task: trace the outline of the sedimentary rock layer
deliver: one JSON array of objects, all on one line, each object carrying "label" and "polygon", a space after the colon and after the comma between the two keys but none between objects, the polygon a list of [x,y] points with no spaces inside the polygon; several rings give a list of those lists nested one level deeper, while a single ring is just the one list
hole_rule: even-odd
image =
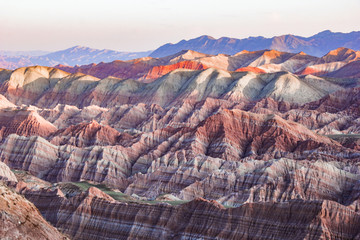
[{"label": "sedimentary rock layer", "polygon": [[58,232],[58,230],[49,224],[42,216],[36,207],[22,196],[0,183],[0,239],[46,239],[50,240],[67,239],[65,236]]},{"label": "sedimentary rock layer", "polygon": [[[82,73],[92,75],[101,78],[105,78],[110,76],[122,78],[127,78],[140,79],[143,81],[151,81],[166,74],[171,70],[182,68],[197,70],[212,67],[222,70],[231,71],[249,71],[259,73],[285,71],[302,75],[312,74],[317,76],[324,75],[333,75],[339,77],[356,77],[359,72],[356,69],[356,63],[360,58],[360,52],[347,48],[341,47],[327,53],[327,54],[320,58],[308,55],[303,52],[295,53],[284,52],[273,50],[248,51],[244,50],[233,55],[227,55],[223,54],[213,55],[205,54],[190,50],[184,50],[169,56],[158,58],[144,58],[128,61],[116,61],[109,63],[103,63],[72,67],[59,65],[57,68],[73,73]],[[336,71],[343,67],[345,68],[340,71]],[[350,65],[347,67],[343,66]]]},{"label": "sedimentary rock layer", "polygon": [[99,79],[88,75],[66,73],[60,70],[42,67],[30,67],[15,70],[10,75],[6,74],[0,81],[0,92],[10,101],[18,105],[25,104],[35,105],[42,108],[52,108],[59,104],[74,105],[78,107],[85,107],[91,105],[97,105],[103,107],[111,107],[126,104],[153,103],[164,107],[178,104],[186,100],[202,101],[209,97],[237,102],[250,101],[257,101],[269,97],[275,100],[292,103],[303,104],[321,99],[331,93],[358,85],[357,79],[330,80],[309,75],[300,77],[288,72],[281,72],[261,74],[250,72],[230,72],[212,68],[204,70],[197,70],[177,69],[150,83],[143,83],[139,81],[129,79],[125,80],[114,78]]},{"label": "sedimentary rock layer", "polygon": [[[220,55],[214,56],[190,51],[186,51],[161,59],[147,58],[124,62],[88,66],[88,73],[105,74],[99,78],[79,73],[71,74],[57,69],[38,66],[18,69],[14,71],[0,70],[0,124],[0,179],[33,202],[48,221],[65,233],[76,239],[118,238],[141,239],[245,238],[286,239],[291,237],[305,239],[359,238],[360,178],[359,152],[360,116],[359,80],[355,78],[332,78],[320,76],[293,74],[315,65],[313,74],[320,75],[357,62],[359,53],[346,49],[339,49],[321,58],[315,58],[302,53],[294,54],[268,50],[252,52],[243,51],[233,56]],[[103,78],[114,73],[136,76],[136,79]],[[95,188],[83,189],[85,184],[96,184],[114,198]],[[175,207],[168,203],[185,203]]]},{"label": "sedimentary rock layer", "polygon": [[360,237],[360,215],[352,210],[335,202],[326,200],[322,201],[310,201],[294,200],[284,203],[273,203],[267,202],[247,203],[239,207],[226,209],[214,201],[199,199],[177,206],[172,206],[164,204],[156,204],[120,203],[95,188],[91,188],[87,191],[69,199],[56,192],[23,193],[34,202],[45,217],[55,226],[75,239],[131,239],[224,239],[287,239],[291,238],[304,239],[324,238],[329,239],[355,239]]}]

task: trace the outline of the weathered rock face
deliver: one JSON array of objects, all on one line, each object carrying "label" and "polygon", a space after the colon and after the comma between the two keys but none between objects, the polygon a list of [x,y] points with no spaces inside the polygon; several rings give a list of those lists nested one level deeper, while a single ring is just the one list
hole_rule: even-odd
[{"label": "weathered rock face", "polygon": [[[198,101],[204,100],[208,97],[220,99],[227,99],[238,102],[243,100],[256,101],[268,97],[276,100],[302,104],[318,100],[330,93],[358,84],[357,79],[345,79],[333,80],[310,75],[304,76],[298,76],[289,72],[285,68],[270,67],[269,64],[277,64],[285,59],[294,61],[303,55],[295,56],[284,53],[262,51],[264,52],[254,54],[259,58],[252,62],[245,56],[250,53],[243,53],[233,57],[239,58],[232,61],[221,59],[225,56],[216,57],[212,65],[208,60],[208,56],[204,57],[204,62],[195,62],[195,56],[184,58],[185,54],[172,58],[170,65],[163,66],[151,65],[149,59],[144,60],[144,74],[131,81],[128,76],[123,80],[115,78],[107,78],[99,79],[91,76],[78,73],[70,74],[54,68],[36,67],[22,68],[6,74],[1,74],[0,85],[0,92],[13,103],[20,104],[31,104],[40,107],[54,107],[58,104],[66,104],[84,107],[91,105],[98,105],[104,107],[110,107],[123,104],[154,103],[164,106],[175,105],[187,99]],[[220,67],[223,61],[230,65],[238,62],[248,62],[245,66],[255,70],[260,64],[276,70],[265,73],[259,73],[262,71],[238,72],[229,72],[229,67]],[[137,70],[135,59],[132,63],[128,63],[123,67],[125,72]],[[240,68],[236,65],[232,71]],[[151,82],[146,84],[140,81]]]},{"label": "weathered rock face", "polygon": [[12,103],[8,100],[2,95],[0,93],[0,109],[7,108],[11,108],[16,107],[16,105]]},{"label": "weathered rock face", "polygon": [[16,134],[24,136],[31,136],[35,135],[45,137],[56,131],[58,129],[54,125],[42,118],[36,111],[32,110],[13,108],[4,110],[0,110],[0,141],[1,141],[11,134]]},{"label": "weathered rock face", "polygon": [[94,146],[90,148],[79,148],[68,145],[60,147],[52,144],[40,137],[32,137],[28,138],[15,135],[10,135],[2,146],[1,156],[0,159],[12,168],[28,171],[34,175],[49,181],[79,181],[83,179],[96,182],[106,182],[112,185],[121,185],[121,178],[128,174],[128,165],[132,163],[127,161],[127,155],[122,153],[122,147],[102,147]]},{"label": "weathered rock face", "polygon": [[0,162],[0,180],[4,181],[5,182],[12,182],[16,183],[17,182],[17,178],[8,166],[2,162]]},{"label": "weathered rock face", "polygon": [[343,239],[355,239],[360,237],[360,215],[347,207],[332,201],[309,201],[295,200],[284,203],[273,203],[269,202],[247,203],[239,207],[226,209],[214,201],[209,201],[199,198],[188,203],[177,206],[141,204],[137,203],[124,203],[118,202],[95,188],[90,188],[88,191],[68,199],[55,191],[49,192],[38,192],[22,191],[28,198],[33,201],[45,217],[60,230],[76,239],[93,239],[101,237],[103,239],[191,239],[195,238],[206,239],[260,239],[286,239],[290,238],[307,239],[321,238],[328,239],[338,238]]},{"label": "weathered rock face", "polygon": [[353,165],[341,164],[334,162],[328,163],[321,161],[310,162],[305,160],[300,162],[295,160],[286,159],[262,161],[228,162],[217,159],[208,158],[202,159],[198,157],[193,161],[176,168],[164,167],[166,163],[157,162],[152,164],[151,171],[145,174],[139,174],[132,177],[133,182],[126,188],[125,193],[143,196],[153,200],[162,194],[171,194],[182,200],[191,200],[197,197],[202,197],[208,199],[215,199],[223,204],[231,206],[238,206],[246,202],[272,201],[288,201],[292,199],[315,200],[330,200],[349,205],[355,210],[358,206],[359,172],[357,163]]},{"label": "weathered rock face", "polygon": [[225,110],[210,117],[200,124],[196,132],[196,141],[192,146],[197,149],[206,148],[202,151],[207,155],[213,157],[217,157],[228,160],[247,157],[249,156],[266,154],[271,157],[274,154],[282,155],[281,152],[291,153],[302,152],[312,150],[328,144],[333,148],[337,148],[336,145],[327,138],[317,135],[298,124],[291,122],[287,122],[275,115],[264,115],[252,114],[237,110]]},{"label": "weathered rock face", "polygon": [[[349,128],[341,128],[346,131],[358,132],[356,105],[358,96],[355,88],[346,92],[347,98],[342,97],[341,92],[312,103],[301,106],[284,102],[277,102],[269,98],[253,103],[237,103],[227,100],[208,98],[203,101],[197,102],[190,99],[180,105],[164,108],[155,104],[124,105],[108,109],[95,106],[91,106],[81,109],[72,106],[60,105],[53,109],[37,110],[49,122],[60,129],[46,137],[21,137],[14,135],[8,136],[0,148],[0,160],[13,168],[27,171],[48,181],[89,181],[108,184],[129,194],[135,194],[152,200],[164,194],[169,194],[180,199],[190,200],[199,197],[219,200],[220,202],[235,206],[251,199],[292,199],[302,195],[304,199],[317,199],[317,193],[320,199],[339,199],[338,195],[325,195],[316,192],[321,190],[317,189],[307,195],[299,192],[308,190],[280,190],[276,188],[259,187],[256,181],[241,191],[235,182],[246,182],[242,175],[233,170],[241,166],[241,163],[256,159],[269,161],[283,157],[296,160],[314,160],[352,162],[359,160],[359,149],[356,141],[338,143],[309,130],[304,126],[319,131],[329,132],[334,131],[345,125],[333,125],[345,117]],[[330,114],[327,109],[336,105],[332,101],[342,107]],[[302,180],[293,180],[292,185],[299,185]],[[279,186],[289,184],[281,180]],[[256,171],[267,172],[256,166]],[[295,173],[285,177],[292,179]],[[218,184],[219,179],[227,184]]]},{"label": "weathered rock face", "polygon": [[345,77],[359,78],[360,76],[360,72],[359,68],[360,66],[360,62],[358,59],[357,61],[351,62],[346,64],[340,68],[335,71],[328,73],[327,75],[331,77],[338,77],[340,76],[344,78]]},{"label": "weathered rock face", "polygon": [[211,198],[211,194],[225,188],[237,188],[236,193],[240,197],[250,193],[248,200],[239,204],[234,208],[225,208],[217,202],[198,198],[190,202],[176,206],[172,206],[166,203],[150,204],[131,202],[119,202],[96,188],[90,187],[86,192],[76,191],[72,194],[66,189],[66,195],[56,186],[27,175],[18,174],[19,182],[16,187],[17,191],[33,202],[47,220],[64,233],[76,239],[139,239],[210,238],[230,239],[247,238],[286,239],[293,237],[304,239],[322,238],[357,239],[360,233],[359,194],[359,168],[336,162],[330,163],[318,162],[296,161],[283,159],[278,161],[264,161],[244,162],[242,166],[234,168],[238,170],[236,174],[244,175],[243,182],[238,178],[233,186],[224,180],[233,178],[228,174],[223,174],[223,179],[219,173],[214,177],[217,181],[206,180],[201,183],[223,183],[216,190],[210,186],[200,186],[195,182],[196,188],[209,191],[204,197]]},{"label": "weathered rock face", "polygon": [[248,72],[261,73],[265,73],[265,70],[255,67],[241,67],[243,68],[239,68],[234,71],[239,72]]},{"label": "weathered rock face", "polygon": [[[0,148],[0,160],[13,168],[28,171],[35,175],[51,182],[60,181],[79,181],[84,180],[105,183],[130,192],[140,193],[150,198],[158,196],[168,190],[172,193],[179,191],[196,180],[202,179],[216,170],[221,168],[225,162],[237,162],[249,159],[268,159],[284,157],[295,159],[312,159],[329,161],[334,160],[353,161],[359,158],[359,152],[355,149],[349,149],[330,139],[316,134],[299,124],[284,120],[277,116],[250,113],[239,110],[223,110],[207,118],[194,127],[173,127],[169,126],[150,132],[138,133],[132,136],[125,133],[119,133],[114,129],[106,126],[102,126],[94,122],[59,131],[50,136],[51,142],[41,137],[22,137],[15,135],[10,135]],[[165,180],[159,181],[159,185],[152,190],[143,192],[139,189],[152,185],[153,181],[146,178],[159,178],[174,174],[181,178],[188,176],[191,181],[176,180],[172,185]],[[189,168],[210,165],[203,173],[188,172]],[[147,177],[137,173],[150,173]],[[180,190],[175,184],[179,184]]]},{"label": "weathered rock face", "polygon": [[65,129],[62,129],[54,133],[49,137],[52,143],[56,145],[63,145],[67,144],[76,146],[78,147],[82,147],[98,145],[112,145],[119,144],[123,138],[127,138],[126,134],[122,134],[116,130],[108,126],[102,126],[94,120],[89,123],[82,123],[78,125],[73,125]]},{"label": "weathered rock face", "polygon": [[[0,179],[32,201],[48,221],[65,233],[76,239],[117,238],[140,239],[183,239],[205,238],[234,239],[249,238],[287,239],[291,237],[305,239],[359,238],[360,180],[360,114],[359,83],[357,79],[338,79],[317,77],[312,75],[298,76],[289,72],[299,72],[303,67],[357,61],[357,53],[339,50],[336,57],[329,55],[321,59],[313,58],[302,53],[292,54],[274,51],[241,52],[233,56],[220,55],[214,56],[188,51],[160,59],[149,58],[125,62],[113,62],[122,68],[119,74],[135,74],[138,80],[110,78],[100,79],[79,73],[71,74],[47,67],[30,67],[12,71],[0,70],[0,122]],[[83,192],[81,181],[105,185],[112,198],[94,187]],[[87,67],[89,72],[96,70],[106,75],[106,63]],[[170,206],[170,202],[188,202],[178,206]],[[160,204],[144,204],[149,201],[160,201]],[[17,106],[21,104],[32,104],[36,106]],[[108,68],[109,74],[116,70]],[[210,67],[217,64],[218,69]]]},{"label": "weathered rock face", "polygon": [[[222,70],[233,71],[247,71],[259,73],[285,71],[302,75],[306,75],[311,74],[319,76],[328,74],[339,77],[356,77],[359,73],[356,69],[357,62],[360,58],[360,52],[345,48],[338,48],[319,58],[308,55],[302,52],[298,53],[290,53],[273,50],[247,51],[242,51],[234,55],[226,55],[222,54],[214,55],[204,54],[189,50],[185,50],[170,56],[159,58],[142,58],[125,62],[121,61],[116,61],[109,63],[104,63],[72,67],[68,66],[57,66],[57,68],[73,73],[82,73],[92,75],[101,78],[105,78],[110,76],[128,79],[126,78],[141,79],[144,81],[150,81],[164,75],[170,71],[181,68],[197,70],[213,67]],[[348,63],[350,65],[345,67]]]},{"label": "weathered rock face", "polygon": [[65,237],[65,236],[58,232],[58,230],[49,224],[41,215],[34,205],[23,197],[16,193],[11,190],[0,183],[0,238],[3,239],[55,239],[69,239]]},{"label": "weathered rock face", "polygon": [[181,68],[182,69],[201,70],[209,68],[200,62],[193,61],[187,60],[188,61],[184,61],[169,65],[157,66],[154,67],[145,74],[143,78],[143,82],[150,82],[153,80],[163,76],[174,70]]},{"label": "weathered rock face", "polygon": [[[165,143],[160,139],[161,145],[145,145],[141,141],[128,148],[108,146],[87,148],[83,149],[71,146],[57,147],[40,138],[25,138],[12,135],[7,144],[1,152],[0,159],[13,168],[25,170],[35,175],[51,182],[62,181],[89,181],[106,184],[119,189],[130,195],[135,194],[150,199],[154,199],[164,194],[171,194],[182,200],[191,200],[197,197],[204,197],[208,199],[216,199],[227,205],[236,206],[247,201],[286,201],[290,199],[302,198],[307,200],[318,199],[327,199],[337,201],[341,203],[353,203],[357,197],[347,193],[353,189],[357,189],[358,173],[358,167],[355,163],[349,167],[344,164],[329,163],[318,161],[314,164],[308,161],[302,160],[299,164],[294,160],[269,160],[253,161],[251,156],[243,158],[234,156],[235,150],[219,143],[226,150],[201,150],[202,146],[196,148],[198,142],[205,140],[198,139],[186,146],[186,139],[182,139],[177,146],[172,143]],[[315,149],[310,151],[311,155],[287,154],[297,157],[314,159],[318,157],[328,161],[334,159],[346,161],[356,161],[357,151],[352,152],[327,139],[331,143],[329,146],[333,152]],[[329,172],[320,178],[316,184],[310,181],[327,171]],[[271,151],[260,158],[265,159],[272,155]],[[338,151],[348,151],[348,155],[344,152],[340,155],[335,149],[343,149]],[[168,144],[173,144],[173,150],[169,151]],[[278,149],[278,153],[286,154],[285,150]],[[172,138],[177,141],[176,135],[184,135],[178,132]],[[312,191],[308,184],[317,186]],[[339,182],[347,182],[347,185],[339,185]],[[355,157],[346,160],[352,153]],[[330,191],[323,192],[322,187]],[[337,190],[329,190],[336,186]],[[228,144],[235,146],[235,142]]]},{"label": "weathered rock face", "polygon": [[165,62],[159,59],[155,59],[146,57],[127,61],[118,61],[118,60],[108,63],[90,64],[79,67],[63,66],[55,66],[59,69],[72,73],[81,73],[90,75],[95,76],[101,78],[105,78],[110,76],[124,79],[133,78],[140,78],[153,67],[165,64]]}]

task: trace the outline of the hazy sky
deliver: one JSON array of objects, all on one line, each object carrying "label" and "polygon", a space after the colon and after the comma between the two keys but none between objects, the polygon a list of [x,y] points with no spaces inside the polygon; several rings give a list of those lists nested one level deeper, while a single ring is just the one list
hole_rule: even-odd
[{"label": "hazy sky", "polygon": [[252,36],[263,36],[268,37],[290,33],[295,35],[310,36],[323,30],[329,29],[335,31],[347,32],[360,30],[360,0],[303,0],[299,1],[285,0],[255,0],[251,1],[231,0],[133,0],[129,1],[112,0],[1,0],[0,15],[0,50],[58,50],[78,45],[82,45],[101,49],[105,48],[123,51],[138,51],[154,49],[163,44],[169,42],[175,43],[183,39],[188,39],[207,34],[217,38],[224,36],[240,38]]}]

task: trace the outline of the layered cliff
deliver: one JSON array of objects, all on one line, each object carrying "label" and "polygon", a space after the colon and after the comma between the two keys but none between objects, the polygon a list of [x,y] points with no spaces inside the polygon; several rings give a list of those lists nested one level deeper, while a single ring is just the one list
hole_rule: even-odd
[{"label": "layered cliff", "polygon": [[55,240],[60,239],[64,240],[69,239],[62,234],[45,220],[36,207],[22,196],[14,192],[10,189],[0,183],[0,239],[42,239]]},{"label": "layered cliff", "polygon": [[44,216],[54,225],[75,239],[93,239],[101,237],[101,239],[191,239],[195,238],[208,239],[286,239],[290,238],[305,239],[323,238],[332,239],[355,239],[360,237],[360,215],[347,207],[329,200],[317,201],[310,201],[294,200],[284,203],[272,203],[268,202],[248,203],[236,208],[225,208],[216,202],[199,198],[187,203],[177,206],[173,206],[166,204],[141,204],[133,202],[123,203],[116,201],[96,188],[89,188],[87,191],[71,198],[67,199],[57,192],[42,192],[24,193],[28,198],[35,203]]},{"label": "layered cliff", "polygon": [[11,134],[16,134],[25,136],[29,136],[36,135],[45,137],[56,131],[58,129],[54,125],[44,119],[34,110],[29,110],[25,108],[21,109],[22,108],[11,108],[4,110],[0,110],[0,141],[1,141]]},{"label": "layered cliff", "polygon": [[[0,70],[0,132],[0,179],[35,204],[46,220],[74,239],[155,239],[215,239],[241,238],[287,239],[291,237],[305,239],[359,239],[360,175],[360,144],[359,80],[355,78],[333,78],[310,75],[296,75],[306,66],[325,66],[357,63],[358,52],[340,49],[320,58],[315,58],[302,53],[297,54],[265,50],[253,52],[243,51],[233,56],[221,55],[214,56],[186,50],[162,59],[146,58],[123,62],[113,62],[114,69],[107,64],[89,65],[86,73],[103,74],[102,79],[79,73],[71,74],[57,69],[38,66],[18,69],[14,71]],[[122,79],[105,76],[122,73],[124,78],[134,75],[136,79]]]},{"label": "layered cliff", "polygon": [[[228,71],[237,71],[238,68],[242,71],[252,71],[256,70],[257,73],[268,73],[282,71],[287,71],[295,74],[306,75],[310,74],[317,75],[327,75],[341,77],[357,76],[356,66],[360,56],[359,52],[348,48],[341,47],[331,51],[321,57],[316,57],[308,55],[303,52],[296,53],[292,53],[273,50],[241,51],[232,55],[220,54],[215,55],[205,54],[190,50],[183,50],[165,57],[157,58],[147,57],[129,61],[116,61],[108,63],[93,64],[73,67],[60,65],[56,67],[65,71],[73,73],[82,73],[92,75],[101,78],[105,78],[110,76],[128,79],[126,78],[140,79],[143,81],[151,81],[166,74],[171,70],[182,68],[189,69],[203,69],[211,67]],[[340,71],[336,71],[343,67],[345,68]]]},{"label": "layered cliff", "polygon": [[247,101],[257,101],[269,97],[279,101],[302,104],[318,100],[334,92],[359,85],[356,79],[329,79],[310,76],[297,76],[288,72],[281,72],[261,74],[252,72],[230,72],[212,68],[200,70],[177,69],[149,83],[129,79],[125,80],[113,78],[98,79],[88,75],[76,74],[69,74],[56,69],[35,67],[30,67],[16,70],[0,80],[0,93],[17,105],[30,104],[42,108],[52,108],[59,104],[74,105],[81,108],[93,105],[104,107],[112,107],[125,104],[154,103],[164,107],[178,104],[186,100],[201,101],[210,97],[238,102]]},{"label": "layered cliff", "polygon": [[[292,237],[303,239],[323,238],[328,239],[357,239],[359,235],[360,216],[358,211],[360,202],[359,193],[359,167],[333,162],[334,163],[298,161],[282,159],[278,161],[248,161],[235,168],[243,177],[234,181],[235,185],[228,184],[233,175],[222,173],[223,179],[219,173],[210,180],[200,181],[204,183],[220,183],[224,185],[210,186],[198,186],[198,180],[195,184],[197,191],[201,189],[209,191],[203,196],[210,199],[214,197],[211,193],[225,195],[218,190],[238,188],[232,196],[244,197],[248,195],[247,201],[239,202],[230,208],[226,208],[218,202],[231,206],[229,199],[220,198],[216,201],[196,198],[189,202],[174,206],[165,201],[147,202],[122,197],[121,203],[95,187],[90,187],[85,192],[66,183],[51,184],[21,172],[16,173],[18,180],[16,190],[34,203],[44,217],[61,231],[74,239],[139,239],[214,238],[225,239],[244,238],[285,239]],[[27,223],[32,223],[31,211],[18,198],[8,198],[9,190],[6,190],[4,195],[9,204],[20,205],[22,209],[16,212],[23,218],[22,210],[26,209],[26,217],[20,232],[24,230]],[[36,229],[36,236],[43,240],[42,231],[35,228],[24,233],[31,237]],[[48,239],[58,239],[55,230],[54,237]],[[52,231],[50,226],[46,231]]]}]

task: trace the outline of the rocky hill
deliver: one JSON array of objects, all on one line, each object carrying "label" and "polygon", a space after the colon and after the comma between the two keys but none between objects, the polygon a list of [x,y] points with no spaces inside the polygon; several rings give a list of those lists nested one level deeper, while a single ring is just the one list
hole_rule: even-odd
[{"label": "rocky hill", "polygon": [[328,76],[340,78],[353,78],[358,76],[359,72],[356,64],[359,62],[360,52],[350,49],[342,47],[329,52],[321,57],[316,57],[303,53],[305,52],[295,53],[284,52],[273,50],[243,51],[230,55],[219,54],[217,55],[204,54],[190,50],[184,50],[169,56],[158,58],[153,58],[149,57],[126,61],[115,61],[108,63],[93,64],[75,67],[60,65],[56,66],[56,68],[73,73],[82,73],[87,74],[101,78],[105,78],[110,76],[125,79],[136,79],[142,82],[150,82],[176,69],[203,70],[209,68],[214,68],[226,71],[248,72],[261,73],[273,73],[281,71],[286,71],[298,75],[305,75]]},{"label": "rocky hill", "polygon": [[8,187],[6,183],[10,183],[13,185],[17,183],[17,178],[5,164],[0,163],[0,239],[37,239],[46,240],[50,239],[59,240],[64,240],[68,239],[65,235],[61,234],[58,230],[46,221],[35,206],[29,201],[19,194],[15,192],[12,188]]},{"label": "rocky hill", "polygon": [[[53,234],[55,239],[64,237],[42,220],[40,214],[62,233],[74,239],[178,239],[183,238],[256,239],[260,238],[273,239],[360,239],[360,107],[360,88],[356,70],[359,55],[357,51],[341,48],[332,51],[320,58],[298,53],[262,50],[251,52],[243,51],[233,55],[211,55],[187,50],[164,58],[145,58],[84,66],[55,68],[39,66],[0,71],[0,170],[1,192],[0,217],[5,223],[0,231],[1,236],[12,238],[25,236],[47,239],[47,234]],[[353,66],[354,72],[346,70],[346,66]],[[119,74],[120,78],[108,76]]]}]

